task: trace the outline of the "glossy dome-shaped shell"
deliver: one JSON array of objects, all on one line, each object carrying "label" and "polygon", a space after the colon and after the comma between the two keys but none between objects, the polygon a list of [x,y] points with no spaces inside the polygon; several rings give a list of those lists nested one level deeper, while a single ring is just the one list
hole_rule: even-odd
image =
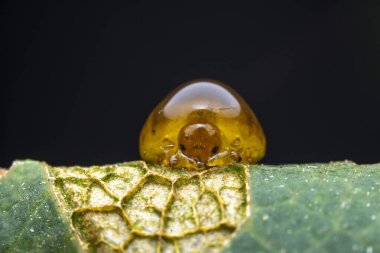
[{"label": "glossy dome-shaped shell", "polygon": [[[179,153],[180,157],[197,160],[207,166],[219,165],[235,161],[240,161],[248,163],[253,163],[259,160],[264,156],[266,143],[263,131],[254,113],[240,95],[226,85],[210,80],[197,80],[182,85],[167,96],[150,114],[144,126],[140,136],[140,155],[147,162],[169,165],[171,159]],[[182,140],[187,141],[186,153],[180,146]],[[190,134],[184,135],[186,129],[196,129]],[[213,136],[210,131],[219,132]],[[211,142],[219,143],[212,146]],[[202,133],[201,128],[205,129]]]}]

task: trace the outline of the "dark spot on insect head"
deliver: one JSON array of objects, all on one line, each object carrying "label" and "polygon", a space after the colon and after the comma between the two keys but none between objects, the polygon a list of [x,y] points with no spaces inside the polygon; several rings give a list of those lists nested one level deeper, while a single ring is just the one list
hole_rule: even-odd
[{"label": "dark spot on insect head", "polygon": [[214,146],[211,151],[213,153],[211,154],[216,154],[218,152],[219,148],[216,146]]}]

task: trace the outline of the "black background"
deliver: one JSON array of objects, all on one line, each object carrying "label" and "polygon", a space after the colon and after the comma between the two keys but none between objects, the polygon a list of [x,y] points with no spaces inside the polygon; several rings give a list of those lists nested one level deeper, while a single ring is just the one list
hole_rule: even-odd
[{"label": "black background", "polygon": [[227,3],[204,1],[178,1],[171,3],[160,1],[127,1],[120,2],[108,1],[69,4],[65,1],[25,2],[10,1],[1,3],[1,53],[4,64],[0,92],[0,166],[8,167],[13,160],[28,158],[43,160],[54,165],[86,165],[112,163],[138,159],[138,136],[145,119],[154,107],[167,93],[183,82],[196,78],[212,78],[227,83],[240,93],[253,108],[261,122],[266,133],[268,144],[267,156],[262,162],[275,164],[282,163],[319,162],[348,159],[361,163],[380,162],[380,116],[380,5],[375,1],[248,1],[243,4],[233,1]]}]

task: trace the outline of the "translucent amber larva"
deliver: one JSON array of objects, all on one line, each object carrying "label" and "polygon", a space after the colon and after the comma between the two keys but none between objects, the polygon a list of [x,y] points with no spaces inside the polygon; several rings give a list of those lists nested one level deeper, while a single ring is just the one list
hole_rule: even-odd
[{"label": "translucent amber larva", "polygon": [[233,90],[229,87],[216,81],[204,80],[197,80],[182,85],[167,96],[153,111],[149,116],[142,130],[140,137],[140,155],[147,162],[160,164],[165,166],[180,167],[199,169],[236,162],[255,163],[265,155],[266,141],[263,131],[254,113],[243,99]]}]

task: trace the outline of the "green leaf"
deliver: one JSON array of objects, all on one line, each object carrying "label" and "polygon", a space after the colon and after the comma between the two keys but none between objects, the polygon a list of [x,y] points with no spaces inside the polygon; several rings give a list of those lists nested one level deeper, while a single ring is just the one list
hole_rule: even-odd
[{"label": "green leaf", "polygon": [[79,167],[51,167],[43,163],[28,161],[16,162],[4,178],[0,179],[0,252],[170,252],[219,252],[224,248],[224,252],[266,252],[285,253],[356,252],[371,253],[380,252],[380,164],[370,165],[358,165],[348,162],[275,166],[259,165],[250,166],[232,165],[200,172],[151,166],[139,161],[105,166]]},{"label": "green leaf", "polygon": [[349,162],[341,162],[337,163],[273,166],[251,166],[250,173],[251,216],[239,231],[237,235],[223,252],[266,252],[278,253],[285,252],[299,253],[311,252],[315,253],[332,252],[362,252],[367,253],[380,252],[380,164],[370,165],[359,165]]},{"label": "green leaf", "polygon": [[22,162],[15,162],[11,169],[4,178],[0,180],[0,252],[4,253],[13,252],[81,252],[79,246],[70,228],[69,223],[64,217],[58,208],[58,204],[52,188],[48,180],[48,176],[45,164],[32,161],[26,161]]},{"label": "green leaf", "polygon": [[220,252],[226,244],[233,236],[236,230],[247,217],[248,211],[248,167],[243,165],[234,165],[199,171],[152,166],[148,166],[143,162],[132,162],[112,165],[85,167],[57,167],[49,168],[49,172],[55,186],[55,190],[65,209],[72,219],[72,223],[81,240],[83,247],[90,252]]}]

